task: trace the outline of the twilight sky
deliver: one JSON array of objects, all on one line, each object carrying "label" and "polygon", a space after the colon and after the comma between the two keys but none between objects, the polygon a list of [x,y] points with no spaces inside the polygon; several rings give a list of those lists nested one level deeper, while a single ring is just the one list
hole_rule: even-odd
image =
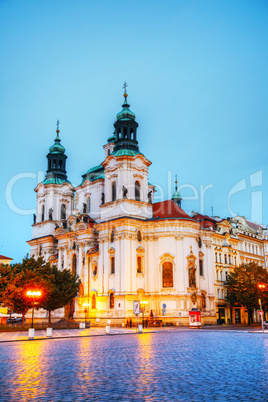
[{"label": "twilight sky", "polygon": [[123,82],[127,80],[130,108],[136,115],[140,150],[152,163],[149,174],[149,181],[159,187],[155,201],[171,198],[176,173],[183,198],[182,208],[189,213],[193,210],[212,215],[224,217],[239,214],[259,223],[268,224],[268,139],[268,23],[268,2],[259,0],[214,1],[168,0],[113,0],[46,0],[0,0],[0,74],[1,196],[0,200],[1,216],[0,254],[8,256],[19,262],[31,248],[25,242],[31,238],[32,215],[36,205],[35,186],[43,179],[47,166],[46,155],[55,138],[56,120],[60,119],[60,136],[66,149],[68,178],[74,186],[80,184],[82,174],[104,160],[103,146],[113,131],[113,124],[123,102]]}]

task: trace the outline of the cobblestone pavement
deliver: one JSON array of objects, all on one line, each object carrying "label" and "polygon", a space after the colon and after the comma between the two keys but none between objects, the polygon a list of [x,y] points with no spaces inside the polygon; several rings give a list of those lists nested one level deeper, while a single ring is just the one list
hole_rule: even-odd
[{"label": "cobblestone pavement", "polygon": [[[268,401],[268,334],[250,333],[243,331],[187,330],[181,329],[134,334],[133,330],[126,336],[82,336],[72,339],[57,338],[46,342],[38,340],[24,342],[0,343],[0,401],[47,401],[51,402],[70,401],[231,401]],[[113,328],[124,333],[125,329]]]}]

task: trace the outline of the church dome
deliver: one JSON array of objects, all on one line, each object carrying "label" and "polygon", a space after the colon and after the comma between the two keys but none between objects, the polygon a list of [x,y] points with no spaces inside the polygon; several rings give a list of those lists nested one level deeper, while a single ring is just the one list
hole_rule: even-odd
[{"label": "church dome", "polygon": [[124,95],[125,99],[123,105],[122,104],[123,109],[116,115],[117,120],[135,120],[135,115],[129,108],[130,106],[128,102],[127,101],[127,94],[125,93]]},{"label": "church dome", "polygon": [[62,144],[61,146],[61,141],[59,137],[59,130],[57,130],[57,135],[54,141],[55,141],[53,145],[49,148],[49,152],[52,154],[65,153],[65,148]]},{"label": "church dome", "polygon": [[182,199],[181,194],[177,191],[176,190],[173,194],[172,199]]}]

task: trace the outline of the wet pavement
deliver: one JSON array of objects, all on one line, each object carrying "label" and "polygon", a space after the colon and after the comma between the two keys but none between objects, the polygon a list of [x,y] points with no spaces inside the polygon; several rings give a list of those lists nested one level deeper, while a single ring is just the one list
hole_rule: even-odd
[{"label": "wet pavement", "polygon": [[[16,341],[9,343],[4,342],[0,344],[0,401],[7,401],[121,401],[268,401],[268,334],[250,333],[246,331],[191,330],[179,329],[135,334],[134,331],[118,328],[119,334],[100,336],[82,336],[82,330],[71,330],[69,332],[80,331],[77,337],[48,339],[45,343],[42,339],[24,342]],[[103,333],[104,328],[95,328]]]}]

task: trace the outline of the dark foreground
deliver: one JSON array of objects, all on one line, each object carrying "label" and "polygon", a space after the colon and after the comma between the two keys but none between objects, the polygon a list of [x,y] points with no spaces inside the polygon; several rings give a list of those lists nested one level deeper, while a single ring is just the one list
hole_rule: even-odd
[{"label": "dark foreground", "polygon": [[0,401],[168,401],[268,401],[268,335],[254,334],[245,332],[215,331],[193,331],[183,330],[132,335],[66,339],[58,339],[43,341],[4,343],[0,344]]}]

